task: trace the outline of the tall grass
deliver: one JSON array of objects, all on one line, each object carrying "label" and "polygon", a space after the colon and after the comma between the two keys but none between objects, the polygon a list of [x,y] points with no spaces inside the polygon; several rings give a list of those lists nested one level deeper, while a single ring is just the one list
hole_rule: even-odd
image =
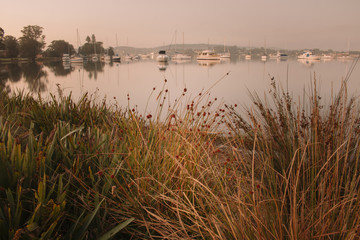
[{"label": "tall grass", "polygon": [[[359,238],[359,152],[359,108],[355,98],[348,98],[345,84],[329,103],[322,103],[315,84],[309,98],[302,101],[296,101],[273,82],[270,94],[264,100],[253,94],[254,105],[245,110],[245,115],[235,106],[223,106],[205,92],[194,97],[189,96],[186,89],[173,105],[167,108],[168,92],[165,84],[159,92],[153,91],[159,103],[155,113],[139,113],[136,108],[109,106],[104,102],[96,103],[92,96],[86,94],[75,103],[70,96],[53,96],[47,101],[22,93],[10,96],[4,93],[0,94],[0,150],[1,154],[0,183],[0,239],[58,238],[63,239],[107,239],[116,235],[116,239],[353,239]],[[222,124],[227,124],[228,130],[223,129]]]},{"label": "tall grass", "polygon": [[252,167],[247,170],[252,190],[256,190],[255,185],[259,182],[261,190],[261,198],[254,197],[253,208],[259,215],[253,221],[259,221],[258,232],[269,236],[270,231],[275,239],[308,239],[312,238],[323,239],[359,239],[359,199],[360,188],[359,161],[359,132],[360,128],[359,107],[355,97],[348,98],[345,82],[338,93],[332,97],[330,103],[322,103],[321,98],[317,93],[316,80],[311,95],[305,100],[303,105],[295,102],[288,93],[283,91],[273,81],[270,99],[266,98],[262,101],[257,94],[253,95],[254,106],[246,110],[249,121],[233,109],[229,109],[232,122],[231,126],[236,135],[237,149],[241,149],[240,157],[246,161],[245,165]]}]

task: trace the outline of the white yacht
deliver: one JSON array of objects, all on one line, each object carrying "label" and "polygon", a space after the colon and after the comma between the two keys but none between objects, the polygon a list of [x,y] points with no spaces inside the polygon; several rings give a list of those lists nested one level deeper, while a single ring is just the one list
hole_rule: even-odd
[{"label": "white yacht", "polygon": [[231,56],[230,52],[225,52],[221,54],[220,57],[221,58],[231,58]]},{"label": "white yacht", "polygon": [[167,54],[166,56],[166,51],[164,50],[160,50],[156,59],[158,62],[167,62],[169,60],[169,56]]},{"label": "white yacht", "polygon": [[205,50],[201,52],[200,52],[197,57],[197,60],[220,60],[220,55],[216,54],[214,51],[210,50]]},{"label": "white yacht", "polygon": [[112,56],[112,61],[115,62],[121,62],[121,57],[117,55],[113,55],[115,56]]},{"label": "white yacht", "polygon": [[188,55],[181,53],[176,52],[174,56],[171,57],[172,60],[191,60],[191,56],[189,55]]},{"label": "white yacht", "polygon": [[62,59],[63,62],[69,62],[70,60],[70,55],[68,54],[63,54]]},{"label": "white yacht", "polygon": [[321,58],[320,56],[316,55],[315,55],[310,51],[304,51],[304,52],[296,58],[300,59],[313,60],[320,60]]},{"label": "white yacht", "polygon": [[83,63],[84,60],[83,57],[77,56],[73,56],[70,58],[70,62],[75,63]]}]

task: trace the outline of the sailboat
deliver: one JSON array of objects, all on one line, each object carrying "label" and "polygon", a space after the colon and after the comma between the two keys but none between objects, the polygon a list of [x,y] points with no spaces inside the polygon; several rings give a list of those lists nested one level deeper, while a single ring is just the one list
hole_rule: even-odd
[{"label": "sailboat", "polygon": [[266,61],[267,60],[266,49],[266,39],[264,39],[264,55],[261,56],[261,61]]},{"label": "sailboat", "polygon": [[220,58],[225,59],[226,58],[230,58],[231,56],[230,52],[228,50],[226,53],[225,48],[225,39],[224,41],[224,51],[221,55],[220,53]]},{"label": "sailboat", "polygon": [[[171,57],[171,59],[176,61],[179,60],[191,60],[191,56],[186,54],[175,51],[175,55]],[[184,49],[184,32],[183,34],[183,51]]]},{"label": "sailboat", "polygon": [[169,56],[167,55],[165,50],[160,50],[157,57],[156,58],[157,61],[160,62],[167,62],[169,60]]},{"label": "sailboat", "polygon": [[93,43],[94,47],[94,56],[92,57],[92,61],[97,62],[98,60],[98,58],[96,52],[96,42]]},{"label": "sailboat", "polygon": [[343,61],[352,60],[353,58],[350,54],[350,43],[348,39],[348,41],[347,52],[338,56],[337,57],[338,60]]},{"label": "sailboat", "polygon": [[247,60],[251,60],[250,47],[250,40],[249,42],[248,52],[245,56],[246,61]]},{"label": "sailboat", "polygon": [[[70,62],[73,63],[83,63],[84,61],[83,57],[82,57],[78,54],[74,55],[70,57]],[[79,50],[79,45],[81,45],[80,40],[78,29],[77,30],[77,46]]]}]

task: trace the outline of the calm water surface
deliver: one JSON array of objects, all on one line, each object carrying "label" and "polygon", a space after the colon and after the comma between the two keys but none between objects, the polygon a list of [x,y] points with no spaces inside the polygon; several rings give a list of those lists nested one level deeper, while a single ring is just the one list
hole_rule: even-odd
[{"label": "calm water surface", "polygon": [[[286,61],[269,60],[265,62],[258,60],[249,60],[225,61],[214,63],[193,61],[180,63],[170,61],[167,65],[162,65],[152,60],[143,60],[125,63],[87,63],[68,66],[60,62],[24,64],[0,65],[0,84],[5,86],[12,92],[23,90],[27,92],[40,93],[44,98],[48,98],[50,93],[57,94],[58,86],[62,89],[65,95],[71,92],[76,101],[86,92],[92,93],[99,101],[106,97],[108,102],[116,103],[120,106],[138,106],[139,111],[143,111],[150,112],[154,112],[159,92],[167,89],[169,94],[166,101],[172,103],[181,95],[186,87],[187,92],[184,99],[188,101],[202,93],[208,91],[210,99],[217,98],[219,103],[223,102],[229,104],[250,105],[249,92],[256,92],[261,96],[269,90],[272,77],[295,97],[302,96],[304,89],[309,92],[312,84],[312,80],[315,76],[320,86],[321,95],[326,98],[331,97],[331,89],[338,90],[341,83],[351,68],[353,61],[342,62],[338,60],[313,62],[300,62],[294,58]],[[348,84],[349,92],[357,95],[360,88],[360,66],[356,66],[352,72]],[[130,99],[128,103],[128,94]]]}]

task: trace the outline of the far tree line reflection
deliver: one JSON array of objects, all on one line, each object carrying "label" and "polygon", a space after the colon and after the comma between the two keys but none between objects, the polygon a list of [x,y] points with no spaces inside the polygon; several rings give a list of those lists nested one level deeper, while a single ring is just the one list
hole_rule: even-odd
[{"label": "far tree line reflection", "polygon": [[48,71],[53,72],[55,76],[66,76],[79,69],[83,69],[87,72],[90,79],[97,79],[98,72],[103,72],[104,70],[105,63],[97,62],[89,62],[79,65],[70,64],[66,65],[61,62],[52,62],[40,63],[33,62],[29,63],[22,63],[0,64],[0,89],[4,89],[9,91],[6,83],[9,82],[14,83],[19,82],[22,78],[28,85],[28,89],[32,92],[43,92],[47,90],[48,78]]}]

